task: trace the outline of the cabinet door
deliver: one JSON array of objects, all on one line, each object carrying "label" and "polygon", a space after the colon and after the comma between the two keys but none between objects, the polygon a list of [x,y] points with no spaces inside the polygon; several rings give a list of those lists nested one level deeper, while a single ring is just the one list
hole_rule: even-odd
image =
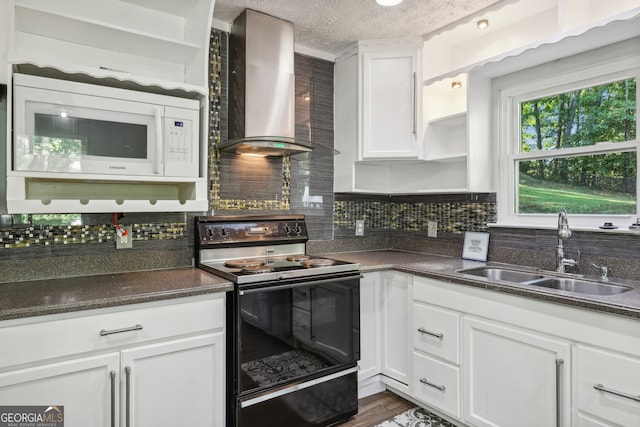
[{"label": "cabinet door", "polygon": [[574,424],[582,426],[603,425],[640,426],[640,359],[619,353],[602,350],[597,348],[578,345],[576,349],[576,368],[575,389],[576,403]]},{"label": "cabinet door", "polygon": [[382,307],[382,374],[408,385],[408,374],[410,353],[409,334],[409,288],[412,276],[404,274],[384,271],[381,275]]},{"label": "cabinet door", "polygon": [[466,318],[463,320],[464,342],[464,387],[466,398],[464,416],[466,422],[479,426],[527,427],[552,426],[568,426],[570,417],[569,378],[570,349],[567,343],[505,325]]},{"label": "cabinet door", "polygon": [[414,397],[438,409],[458,418],[460,417],[460,370],[459,368],[414,351],[413,356],[413,393]]},{"label": "cabinet door", "polygon": [[379,277],[378,273],[370,273],[364,275],[360,283],[360,339],[361,357],[358,363],[359,367],[358,376],[359,381],[378,375],[381,371],[380,364],[380,323],[379,300]]},{"label": "cabinet door", "polygon": [[140,347],[122,352],[121,415],[122,425],[135,427],[180,426],[223,427],[224,421],[224,372],[223,333],[204,335]]},{"label": "cabinet door", "polygon": [[366,52],[363,56],[363,89],[362,159],[381,158],[416,158],[420,156],[417,135],[418,102],[416,94],[417,86],[417,69],[419,50],[412,48],[400,48],[382,52]]},{"label": "cabinet door", "polygon": [[112,418],[116,421],[118,410],[118,389],[116,385],[119,380],[119,356],[117,352],[104,355],[69,360],[0,373],[0,401],[1,405],[40,406],[64,406],[64,426],[71,427],[102,426],[107,427],[112,425]]}]

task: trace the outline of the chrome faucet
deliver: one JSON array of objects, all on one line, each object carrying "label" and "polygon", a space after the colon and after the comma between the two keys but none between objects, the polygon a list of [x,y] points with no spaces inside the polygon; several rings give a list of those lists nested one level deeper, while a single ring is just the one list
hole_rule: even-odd
[{"label": "chrome faucet", "polygon": [[558,217],[558,229],[557,233],[558,237],[556,252],[556,271],[564,273],[566,266],[575,266],[579,263],[574,259],[568,259],[564,257],[564,248],[563,241],[571,237],[571,231],[569,227],[566,209],[562,208]]}]

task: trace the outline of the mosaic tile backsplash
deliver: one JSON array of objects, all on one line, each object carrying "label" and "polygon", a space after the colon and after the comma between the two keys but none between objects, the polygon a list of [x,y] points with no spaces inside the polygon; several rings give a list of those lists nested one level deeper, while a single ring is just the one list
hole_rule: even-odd
[{"label": "mosaic tile backsplash", "polygon": [[[0,231],[0,247],[4,249],[56,245],[66,245],[100,243],[114,243],[116,239],[116,233],[114,225],[23,225],[17,224],[8,230]],[[145,224],[132,224],[132,238],[134,242],[183,238],[187,233],[187,222],[177,222],[175,223]]]},{"label": "mosaic tile backsplash", "polygon": [[438,233],[446,233],[454,235],[460,235],[465,231],[488,231],[488,222],[495,222],[497,213],[496,206],[495,193],[446,195],[386,196],[367,196],[339,193],[335,195],[333,219],[336,236],[343,235],[352,235],[355,228],[355,221],[361,219],[365,220],[365,229],[371,232],[382,232],[398,230],[412,232],[427,232],[429,221],[436,221],[438,225]]}]

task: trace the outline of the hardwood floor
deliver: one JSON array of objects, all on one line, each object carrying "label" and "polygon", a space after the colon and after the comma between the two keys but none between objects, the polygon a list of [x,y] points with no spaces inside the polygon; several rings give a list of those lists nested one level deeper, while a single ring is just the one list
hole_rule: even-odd
[{"label": "hardwood floor", "polygon": [[415,407],[416,405],[392,393],[386,391],[359,400],[359,413],[354,417],[347,421],[335,426],[344,427],[372,427],[398,414],[402,413],[411,408]]}]

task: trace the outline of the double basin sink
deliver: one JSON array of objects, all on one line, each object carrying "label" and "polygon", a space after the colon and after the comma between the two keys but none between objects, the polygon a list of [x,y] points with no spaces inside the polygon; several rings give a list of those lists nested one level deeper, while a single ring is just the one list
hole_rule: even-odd
[{"label": "double basin sink", "polygon": [[569,277],[556,276],[534,272],[521,271],[502,267],[491,267],[487,266],[460,270],[457,272],[478,277],[483,277],[490,280],[502,281],[570,292],[580,294],[585,294],[602,296],[615,295],[626,292],[633,288],[617,284],[593,281]]}]

